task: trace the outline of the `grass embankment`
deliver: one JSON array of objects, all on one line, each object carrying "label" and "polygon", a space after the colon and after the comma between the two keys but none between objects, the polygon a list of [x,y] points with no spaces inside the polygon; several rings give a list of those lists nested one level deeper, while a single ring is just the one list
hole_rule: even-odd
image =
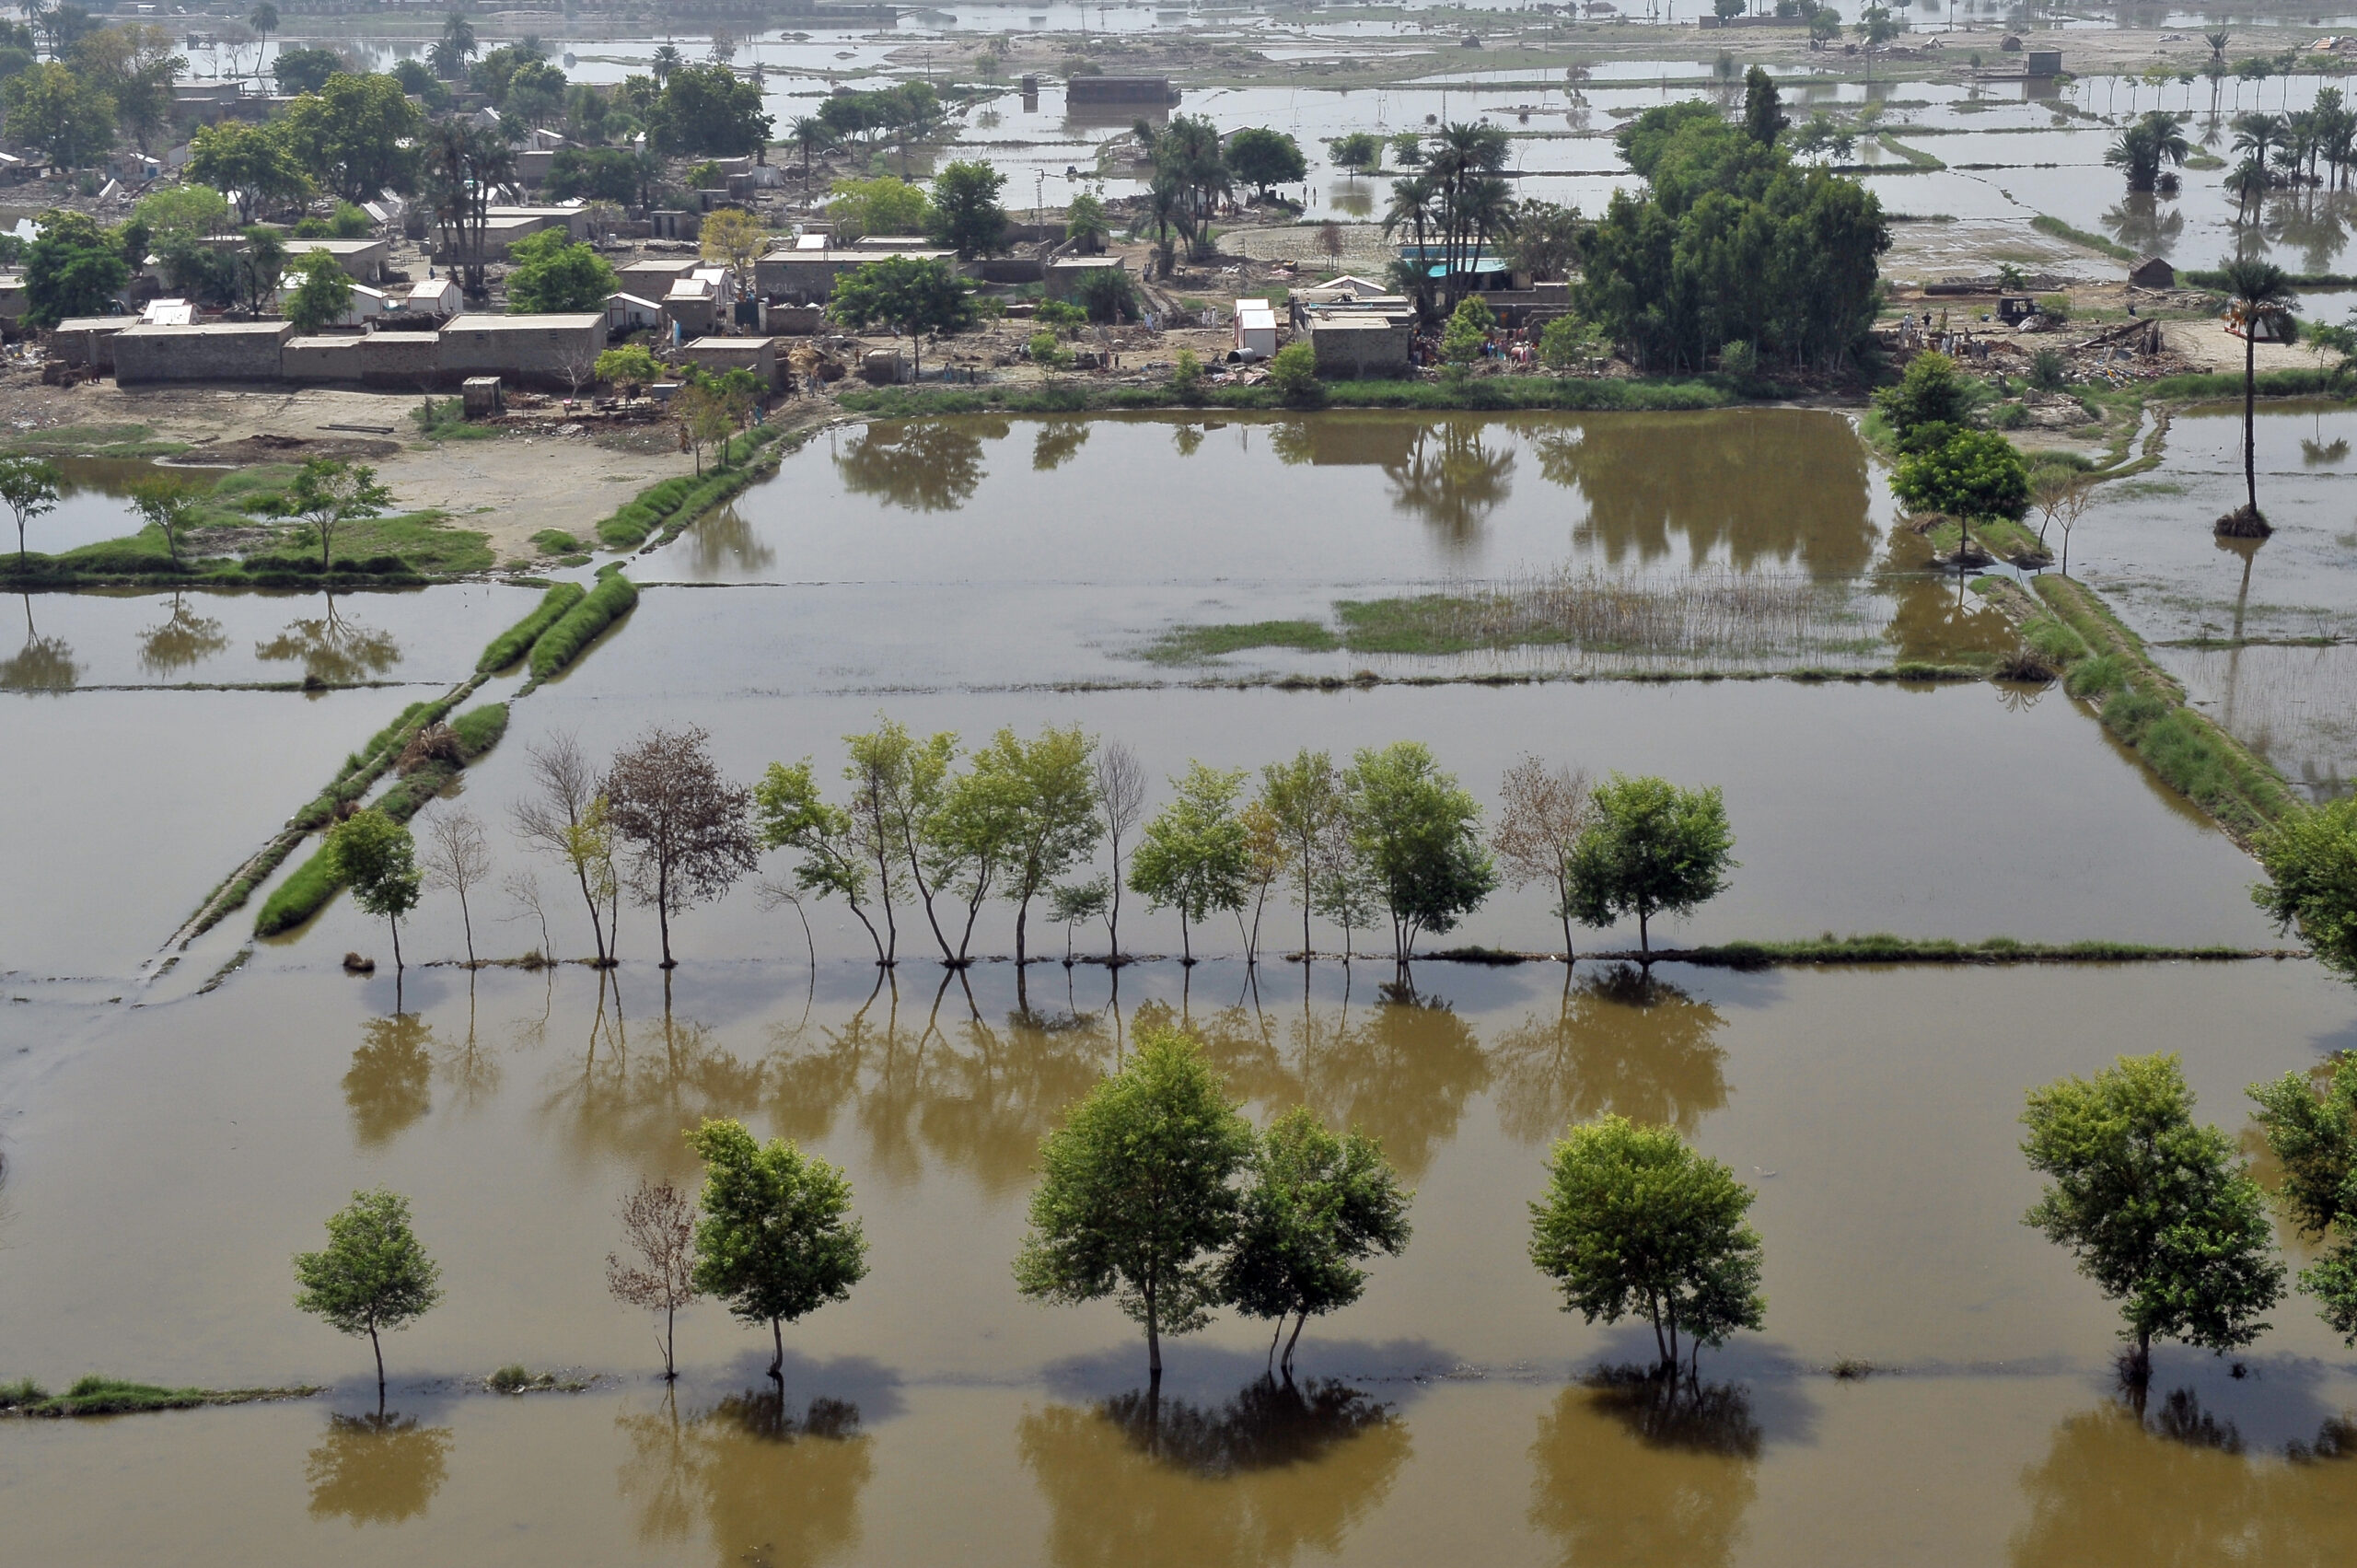
[{"label": "grass embankment", "polygon": [[[1837,936],[1829,933],[1815,938],[1779,942],[1742,941],[1685,948],[1579,952],[1580,961],[1674,962],[1701,967],[1755,969],[1781,967],[1915,964],[1922,965],[1997,965],[2182,961],[2227,961],[2299,956],[2299,949],[2250,949],[2214,946],[2170,947],[2095,940],[2059,944],[2025,942],[2001,935],[1976,942],[1910,938],[1884,933]],[[1562,961],[1560,954],[1465,947],[1420,954],[1418,960],[1495,966]]]},{"label": "grass embankment", "polygon": [[516,665],[530,652],[536,641],[585,597],[586,590],[575,583],[559,583],[549,587],[539,605],[526,617],[493,639],[486,647],[476,665],[478,671],[489,675]]},{"label": "grass embankment", "polygon": [[177,456],[193,449],[188,442],[156,439],[153,428],[143,424],[52,426],[15,433],[0,444],[0,455],[52,458],[91,458],[135,459]]},{"label": "grass embankment", "polygon": [[[1457,380],[1374,380],[1321,383],[1317,407],[1448,411],[1529,410],[1682,412],[1733,406],[1751,399],[1784,396],[1784,388],[1749,387],[1718,376],[1681,380],[1486,376]],[[847,411],[888,419],[978,412],[1062,413],[1119,410],[1302,410],[1271,386],[1207,386],[1185,397],[1166,385],[1108,386],[1074,381],[1030,385],[934,389],[894,386],[838,392],[837,402]]]},{"label": "grass embankment", "polygon": [[576,600],[533,643],[530,652],[531,686],[551,678],[575,661],[602,632],[636,605],[638,588],[618,571],[609,569],[592,590]]},{"label": "grass embankment", "polygon": [[2295,808],[2294,797],[2275,770],[2189,704],[2182,687],[2151,659],[2142,643],[2095,595],[2075,581],[2049,575],[2036,579],[2035,589],[2049,614],[2025,621],[2023,638],[2061,668],[2068,693],[2096,705],[2104,726],[2145,762],[2161,780],[2205,810],[2236,842],[2247,848],[2257,834]]},{"label": "grass embankment", "polygon": [[[1925,172],[1944,170],[1949,166],[1929,152],[1902,144],[1890,134],[1885,133],[1878,136],[1878,143],[1886,151],[1904,160],[1910,168]],[[1872,166],[1875,172],[1900,172],[1883,166]]]},{"label": "grass embankment", "polygon": [[[331,825],[340,804],[358,801],[384,770],[408,757],[407,772],[376,803],[374,807],[397,821],[405,822],[445,790],[464,769],[491,749],[504,735],[509,718],[506,703],[489,703],[458,715],[449,726],[456,740],[455,754],[436,751],[417,756],[414,749],[429,726],[439,722],[472,687],[470,683],[459,692],[431,704],[412,704],[397,722],[372,740],[367,752],[347,760],[345,775],[297,815],[294,831],[281,837],[284,847],[267,867],[250,866],[242,877],[248,891],[281,862],[308,829]],[[302,924],[319,912],[343,885],[324,843],[273,891],[256,917],[255,935],[275,936]],[[241,895],[227,909],[244,901]]]},{"label": "grass embankment", "polygon": [[[2320,290],[2335,290],[2357,288],[2357,276],[2327,272],[2287,273],[2284,281],[2287,286]],[[2180,285],[2223,291],[2227,286],[2224,274],[2217,270],[2189,269],[2178,271],[2177,276]],[[2187,168],[2195,167],[2189,159]]]},{"label": "grass embankment", "polygon": [[0,1413],[51,1418],[110,1415],[237,1404],[308,1397],[320,1390],[313,1386],[236,1389],[171,1388],[92,1375],[77,1380],[64,1395],[52,1395],[29,1378],[0,1387]]},{"label": "grass embankment", "polygon": [[2132,262],[2140,260],[2139,253],[2099,235],[2077,228],[2059,218],[2047,215],[2038,215],[2031,220],[2031,226],[2037,231],[2083,247],[2119,261]]},{"label": "grass embankment", "polygon": [[781,452],[764,452],[785,433],[772,424],[731,439],[723,456],[700,475],[676,476],[651,486],[597,526],[599,539],[616,550],[634,550],[658,532],[666,541],[702,514],[739,494],[756,480],[773,470]]}]

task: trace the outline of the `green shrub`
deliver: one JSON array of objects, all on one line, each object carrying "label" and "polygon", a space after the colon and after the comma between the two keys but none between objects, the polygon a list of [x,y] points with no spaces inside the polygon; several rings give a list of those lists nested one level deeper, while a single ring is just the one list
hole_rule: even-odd
[{"label": "green shrub", "polygon": [[548,528],[536,532],[531,540],[543,554],[564,555],[579,552],[585,548],[580,540],[573,534],[563,529]]},{"label": "green shrub", "polygon": [[618,571],[608,575],[535,642],[530,657],[531,675],[537,680],[548,679],[573,662],[600,633],[635,604],[639,593],[634,586]]},{"label": "green shrub", "polygon": [[299,926],[318,913],[342,888],[343,880],[332,855],[324,846],[315,852],[273,891],[257,915],[254,930],[257,936],[274,936]]},{"label": "green shrub", "polygon": [[2058,665],[2066,665],[2087,654],[2086,645],[2077,633],[2057,621],[2047,617],[2036,617],[2025,622],[2020,629],[2023,639],[2031,648]]},{"label": "green shrub", "polygon": [[1086,325],[1089,314],[1082,306],[1058,300],[1042,300],[1036,308],[1033,319],[1044,326],[1058,329],[1074,328]]},{"label": "green shrub", "polygon": [[1315,351],[1309,343],[1297,341],[1280,349],[1270,361],[1269,380],[1290,403],[1307,403],[1318,401],[1322,390],[1317,373]]},{"label": "green shrub", "polygon": [[1182,402],[1196,402],[1202,400],[1204,390],[1204,371],[1201,361],[1191,351],[1180,349],[1176,355],[1167,385],[1169,395]]},{"label": "green shrub", "polygon": [[2032,386],[2043,391],[2056,391],[2068,383],[2069,377],[2068,361],[2059,350],[2042,347],[2034,354],[2028,377]]},{"label": "green shrub", "polygon": [[1043,330],[1031,335],[1026,344],[1027,353],[1034,362],[1049,368],[1061,368],[1069,364],[1072,356],[1062,346],[1057,334],[1052,331]]},{"label": "green shrub", "polygon": [[1990,412],[1988,422],[1991,427],[2002,430],[2013,430],[2022,428],[2029,423],[2029,413],[2026,405],[2018,401],[2007,401],[1999,404]]},{"label": "green shrub", "polygon": [[2144,691],[2131,689],[2119,692],[2106,702],[2102,713],[2102,722],[2122,740],[2132,747],[2141,741],[2148,729],[2173,711],[2173,704],[2158,694]]},{"label": "green shrub", "polygon": [[2117,691],[2127,682],[2128,664],[2124,657],[2117,654],[2108,654],[2084,660],[2072,668],[2065,683],[2066,692],[2074,697],[2092,698],[2100,697]]},{"label": "green shrub", "polygon": [[586,590],[575,583],[558,583],[548,589],[538,606],[527,616],[489,643],[476,667],[479,672],[490,674],[515,665],[528,654],[538,638],[585,597]]}]

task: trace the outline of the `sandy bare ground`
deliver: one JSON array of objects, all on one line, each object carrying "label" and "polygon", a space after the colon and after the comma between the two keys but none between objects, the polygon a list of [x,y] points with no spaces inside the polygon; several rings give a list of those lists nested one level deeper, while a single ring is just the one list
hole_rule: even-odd
[{"label": "sandy bare ground", "polygon": [[427,442],[414,439],[417,393],[319,389],[207,387],[122,389],[99,381],[68,390],[42,387],[35,375],[15,370],[0,382],[0,436],[63,426],[145,425],[157,440],[187,442],[196,448],[186,460],[202,460],[207,447],[226,447],[261,435],[305,442],[266,454],[244,452],[247,460],[300,461],[309,446],[321,454],[366,456],[403,509],[439,508],[459,526],[485,532],[502,562],[538,557],[531,535],[550,528],[593,540],[596,524],[645,486],[694,466],[661,429],[642,429],[626,437],[510,434],[494,439]]}]

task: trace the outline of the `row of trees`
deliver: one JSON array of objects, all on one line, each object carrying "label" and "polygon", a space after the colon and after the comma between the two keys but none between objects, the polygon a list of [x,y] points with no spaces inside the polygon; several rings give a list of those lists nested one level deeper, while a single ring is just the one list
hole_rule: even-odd
[{"label": "row of trees", "polygon": [[[614,963],[621,892],[656,912],[664,967],[673,967],[668,919],[721,894],[755,868],[763,848],[796,855],[785,898],[840,899],[871,938],[879,967],[897,964],[900,911],[913,906],[950,969],[970,965],[980,912],[993,899],[1015,905],[1016,965],[1031,962],[1028,918],[1036,902],[1068,929],[1103,921],[1109,963],[1127,962],[1118,930],[1124,890],[1180,916],[1183,961],[1192,965],[1191,930],[1217,914],[1232,915],[1253,964],[1271,897],[1283,886],[1301,912],[1304,958],[1310,958],[1313,914],[1354,932],[1387,925],[1395,961],[1405,965],[1422,936],[1447,932],[1505,880],[1543,890],[1562,927],[1569,961],[1573,923],[1605,928],[1633,915],[1648,953],[1651,918],[1689,912],[1724,888],[1734,842],[1719,792],[1618,775],[1592,786],[1584,775],[1529,757],[1506,772],[1500,818],[1485,840],[1480,805],[1415,741],[1359,750],[1345,769],[1319,750],[1266,766],[1247,799],[1248,772],[1191,763],[1165,807],[1148,817],[1145,772],[1127,746],[1051,726],[1029,741],[1004,728],[962,760],[954,733],[920,738],[888,718],[874,731],[846,738],[848,801],[827,800],[811,762],[773,763],[749,790],[727,783],[710,758],[704,731],[654,729],[598,774],[568,737],[528,749],[535,789],[516,809],[517,837],[563,865],[583,895],[599,966]],[[426,883],[407,828],[365,809],[331,830],[327,848],[362,910],[390,921],[398,967],[400,919],[414,909]],[[436,850],[436,879],[464,900],[488,867],[468,874],[446,845]],[[1077,883],[1062,880],[1094,861],[1101,845],[1111,871]],[[480,824],[456,808],[434,820],[462,823],[470,842],[485,842]]]},{"label": "row of trees", "polygon": [[[1111,1299],[1145,1331],[1150,1380],[1160,1383],[1162,1337],[1198,1330],[1224,1307],[1273,1324],[1268,1356],[1288,1377],[1305,1325],[1362,1298],[1370,1258],[1405,1251],[1412,1196],[1376,1140],[1354,1129],[1338,1135],[1306,1108],[1295,1107],[1256,1132],[1196,1041],[1173,1029],[1148,1031],[1129,1063],[1093,1087],[1041,1143],[1028,1232],[1013,1268],[1019,1292],[1046,1305]],[[1722,1163],[1698,1156],[1673,1129],[1640,1127],[1612,1114],[1572,1130],[1551,1155],[1547,1190],[1531,1206],[1531,1260],[1589,1322],[1639,1316],[1654,1326],[1664,1374],[1738,1330],[1762,1326],[1759,1239],[1744,1222],[1754,1195]],[[665,1379],[676,1378],[676,1318],[704,1295],[772,1337],[772,1377],[783,1380],[783,1327],[848,1295],[867,1272],[866,1243],[844,1172],[781,1138],[761,1144],[740,1121],[707,1120],[685,1136],[705,1167],[700,1197],[644,1179],[621,1204],[626,1254],[608,1254],[606,1280],[616,1300],[661,1315]],[[296,1257],[297,1305],[343,1332],[370,1337],[383,1399],[382,1334],[407,1327],[441,1301],[440,1272],[414,1234],[406,1199],[382,1190],[360,1192],[327,1223],[328,1246]]]},{"label": "row of trees", "polygon": [[[1257,961],[1262,918],[1281,885],[1302,913],[1302,954],[1311,955],[1311,916],[1324,915],[1346,932],[1387,925],[1395,961],[1407,962],[1421,936],[1448,932],[1504,880],[1543,889],[1562,924],[1568,958],[1573,922],[1602,927],[1634,914],[1645,949],[1655,915],[1689,912],[1724,888],[1734,842],[1717,790],[1684,791],[1657,779],[1614,778],[1593,788],[1584,775],[1529,758],[1506,773],[1501,819],[1485,843],[1480,803],[1417,742],[1359,750],[1346,768],[1320,750],[1264,767],[1248,799],[1247,772],[1190,763],[1164,807],[1148,818],[1145,772],[1127,746],[1052,726],[1029,742],[1004,728],[958,767],[958,738],[946,732],[921,738],[887,718],[876,731],[846,738],[848,802],[828,802],[810,761],[772,764],[752,793],[763,844],[795,852],[795,886],[806,895],[841,900],[872,938],[879,965],[896,963],[900,907],[920,910],[947,966],[966,965],[980,909],[993,896],[1016,905],[1016,959],[1027,962],[1029,907],[1043,898],[1057,923],[1105,922],[1109,961],[1124,960],[1118,926],[1124,890],[1180,916],[1183,960],[1191,964],[1191,929],[1220,913],[1234,916],[1249,961]],[[1110,873],[1070,883],[1062,879],[1094,862],[1101,844]]]}]

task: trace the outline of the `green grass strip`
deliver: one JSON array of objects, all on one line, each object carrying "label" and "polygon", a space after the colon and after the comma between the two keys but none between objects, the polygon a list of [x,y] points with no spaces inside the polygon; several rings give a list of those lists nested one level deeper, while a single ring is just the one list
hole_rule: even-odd
[{"label": "green grass strip", "polygon": [[1333,652],[1343,646],[1340,638],[1329,629],[1316,621],[1297,620],[1177,627],[1165,633],[1145,650],[1144,656],[1150,662],[1167,664],[1195,663],[1233,653],[1261,648],[1285,648],[1306,652]]},{"label": "green grass strip", "polygon": [[509,719],[508,703],[496,703],[481,705],[459,714],[451,723],[459,743],[463,762],[471,764],[493,748],[505,732]]},{"label": "green grass strip", "polygon": [[586,590],[576,583],[563,582],[550,587],[535,610],[488,644],[476,667],[485,675],[505,669],[523,660],[540,636],[585,597]]},{"label": "green grass strip", "polygon": [[633,550],[657,530],[670,525],[683,526],[697,516],[740,493],[770,468],[750,461],[761,448],[781,437],[780,426],[765,425],[730,441],[721,461],[699,475],[677,476],[656,483],[598,525],[598,538],[616,550]]},{"label": "green grass strip", "polygon": [[2081,246],[2116,260],[2132,262],[2140,259],[2137,252],[2101,236],[2077,228],[2059,218],[2040,214],[2032,218],[2031,226],[2038,231]]},{"label": "green grass strip", "polygon": [[534,642],[530,656],[530,673],[535,682],[548,679],[573,663],[599,633],[635,605],[639,595],[636,587],[618,571],[610,573]]},{"label": "green grass strip", "polygon": [[[1471,377],[1460,382],[1399,379],[1324,383],[1318,401],[1322,407],[1439,411],[1503,411],[1524,410],[1682,412],[1734,406],[1751,400],[1782,398],[1785,389],[1713,376],[1683,380],[1561,378],[1534,376]],[[847,411],[889,419],[979,412],[1066,413],[1103,410],[1285,410],[1297,408],[1271,387],[1208,387],[1191,398],[1179,398],[1166,386],[1097,386],[1076,382],[964,389],[875,388],[838,393],[837,402]]]},{"label": "green grass strip", "polygon": [[98,1416],[195,1408],[307,1397],[319,1390],[312,1386],[219,1390],[192,1388],[171,1388],[92,1375],[77,1380],[65,1394],[52,1396],[29,1379],[0,1388],[0,1412],[51,1418]]}]

